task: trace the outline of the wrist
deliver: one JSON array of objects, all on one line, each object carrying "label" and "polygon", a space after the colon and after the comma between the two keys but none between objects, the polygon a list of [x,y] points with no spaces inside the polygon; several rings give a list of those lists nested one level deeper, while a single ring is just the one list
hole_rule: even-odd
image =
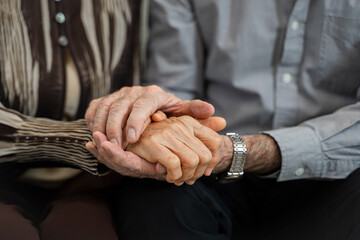
[{"label": "wrist", "polygon": [[218,174],[223,172],[228,171],[232,163],[233,153],[233,151],[234,149],[232,140],[227,136],[225,135],[221,135],[222,141],[222,145],[221,149],[222,149],[221,153],[221,157],[219,162],[213,171],[214,174]]},{"label": "wrist", "polygon": [[273,138],[268,135],[264,134],[256,134],[254,135],[248,135],[242,136],[247,146],[248,153],[247,154],[247,160],[244,168],[245,172],[260,174],[267,174],[276,170],[281,167],[281,153],[279,148],[276,142]]}]

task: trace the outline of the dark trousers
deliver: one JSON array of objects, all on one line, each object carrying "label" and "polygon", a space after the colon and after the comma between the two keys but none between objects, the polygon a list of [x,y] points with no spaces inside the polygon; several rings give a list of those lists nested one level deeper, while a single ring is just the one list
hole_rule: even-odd
[{"label": "dark trousers", "polygon": [[252,176],[247,176],[239,182],[226,185],[220,185],[211,178],[203,178],[192,186],[176,186],[151,180],[143,180],[127,179],[117,197],[117,223],[120,239],[194,240],[201,239],[211,240],[224,239],[244,239],[305,240],[356,240],[360,239],[360,169],[344,180],[328,181],[314,181],[304,180],[279,183],[271,179],[263,179]]},{"label": "dark trousers", "polygon": [[84,173],[69,181],[61,187],[55,190],[47,189],[19,182],[14,180],[4,179],[0,182],[0,239],[9,240],[35,240],[39,239],[50,240],[55,240],[110,239],[118,239],[111,209],[111,199],[115,198],[112,184],[120,183],[120,178],[112,176],[101,178]]}]

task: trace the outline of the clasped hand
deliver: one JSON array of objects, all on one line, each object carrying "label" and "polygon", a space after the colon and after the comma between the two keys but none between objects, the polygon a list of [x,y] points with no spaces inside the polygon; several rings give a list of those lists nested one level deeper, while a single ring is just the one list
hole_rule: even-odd
[{"label": "clasped hand", "polygon": [[[93,132],[94,142],[87,143],[86,147],[101,162],[110,168],[123,175],[140,178],[151,178],[163,180],[180,185],[184,182],[191,184],[204,174],[209,175],[221,158],[220,153],[224,148],[223,137],[214,132],[223,129],[226,124],[224,119],[210,117],[214,112],[214,108],[209,104],[200,100],[184,101],[156,86],[149,87],[139,87],[123,88],[109,95],[92,101],[86,113],[85,118],[89,127]],[[165,114],[155,112],[159,109],[171,115],[180,117],[167,119]],[[150,117],[154,112],[153,120],[159,121],[148,124]],[[202,119],[201,124],[193,118]],[[191,117],[182,115],[190,115]]]},{"label": "clasped hand", "polygon": [[[173,117],[166,119],[162,113],[157,113],[152,117],[158,121],[153,122],[148,125],[137,142],[128,145],[125,152],[120,149],[117,145],[107,141],[105,136],[99,132],[94,133],[94,139],[97,144],[97,148],[88,145],[88,149],[103,163],[121,174],[136,177],[149,177],[168,181],[177,185],[182,185],[184,181],[188,184],[192,184],[203,175],[209,175],[220,160],[219,150],[222,149],[222,137],[215,132],[224,128],[226,123],[224,119],[219,117],[213,117],[199,121],[189,116]],[[125,157],[121,153],[128,154],[131,161],[127,160],[130,165],[134,160],[138,166],[132,169],[124,169],[124,162],[120,161]],[[142,175],[146,172],[154,172],[150,169],[156,170],[157,174],[150,175]]]}]

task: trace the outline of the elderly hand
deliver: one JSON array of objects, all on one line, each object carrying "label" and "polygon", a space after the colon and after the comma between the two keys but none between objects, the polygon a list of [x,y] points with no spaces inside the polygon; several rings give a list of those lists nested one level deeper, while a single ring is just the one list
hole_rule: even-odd
[{"label": "elderly hand", "polygon": [[[210,118],[206,120],[202,120],[203,125],[191,117],[187,116],[166,119],[160,122],[151,123],[142,133],[138,142],[130,145],[126,149],[151,162],[161,164],[166,167],[167,173],[166,181],[173,182],[177,185],[181,185],[184,181],[188,184],[192,184],[205,173],[205,175],[210,175],[213,169],[217,164],[219,160],[218,153],[222,142],[221,137],[214,130],[221,130],[225,127],[226,123],[223,118],[216,117]],[[215,129],[213,130],[208,127]]]},{"label": "elderly hand", "polygon": [[102,163],[111,169],[125,176],[140,178],[151,178],[159,180],[165,180],[166,176],[166,169],[158,165],[149,162],[139,157],[131,152],[125,151],[119,146],[108,141],[105,135],[99,132],[95,132],[93,135],[94,139],[94,142],[88,142],[85,147]]},{"label": "elderly hand", "polygon": [[193,182],[204,174],[209,175],[217,163],[218,158],[212,156],[211,150],[209,150],[205,144],[211,145],[213,152],[217,147],[219,140],[215,131],[221,130],[225,127],[226,123],[223,118],[215,117],[204,120],[200,120],[202,124],[190,117],[186,116],[177,118],[165,119],[167,117],[163,113],[159,112],[152,116],[153,120],[162,122],[153,123],[148,126],[142,134],[140,140],[135,144],[130,144],[127,149],[129,151],[124,151],[118,146],[108,141],[102,133],[98,132],[94,132],[94,139],[96,146],[92,142],[87,144],[88,150],[92,152],[99,160],[110,168],[126,176],[139,177],[147,177],[159,179],[164,179],[165,172],[167,182],[175,182],[176,185],[180,185],[185,181],[189,184],[193,184]]},{"label": "elderly hand", "polygon": [[93,100],[86,111],[85,118],[89,128],[93,132],[98,131],[106,135],[107,139],[113,143],[122,146],[124,140],[130,143],[136,142],[145,127],[145,123],[150,116],[158,110],[162,110],[170,115],[175,116],[188,115],[197,118],[204,119],[210,117],[214,112],[214,107],[210,104],[199,100],[187,101],[183,101],[172,94],[166,92],[159,87],[155,86],[145,87],[136,86],[132,87],[125,87],[107,96]]}]

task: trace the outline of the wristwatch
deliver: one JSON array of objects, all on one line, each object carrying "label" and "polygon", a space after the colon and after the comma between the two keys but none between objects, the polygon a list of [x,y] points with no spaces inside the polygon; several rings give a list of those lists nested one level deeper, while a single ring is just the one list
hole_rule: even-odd
[{"label": "wristwatch", "polygon": [[226,136],[230,137],[233,143],[234,148],[233,153],[232,163],[230,169],[224,174],[223,174],[217,178],[220,183],[228,183],[233,182],[239,179],[241,179],[244,173],[244,166],[246,161],[247,149],[246,145],[244,141],[238,134],[234,133],[227,133]]}]

